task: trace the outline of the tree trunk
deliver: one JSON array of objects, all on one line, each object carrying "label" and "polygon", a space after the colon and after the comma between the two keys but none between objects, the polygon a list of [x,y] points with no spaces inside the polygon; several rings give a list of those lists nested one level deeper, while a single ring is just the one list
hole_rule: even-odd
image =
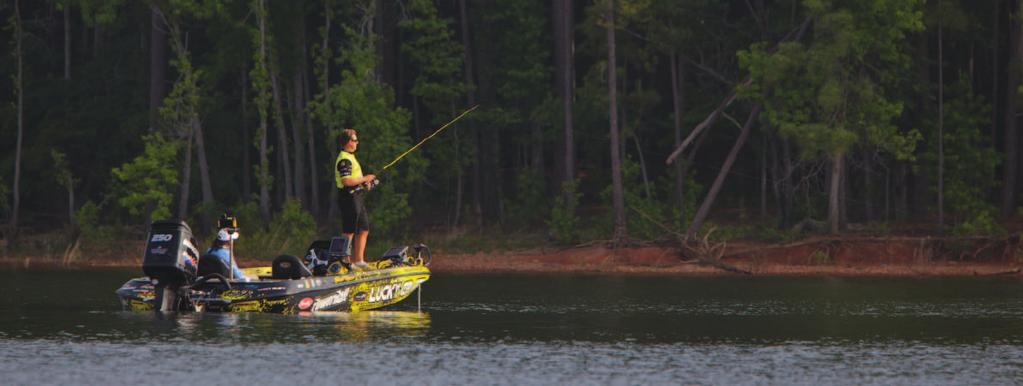
[{"label": "tree trunk", "polygon": [[251,193],[251,152],[249,147],[252,143],[248,123],[248,71],[246,63],[243,61],[241,68],[241,118],[242,140],[242,165],[241,169],[242,183],[242,194],[245,201],[249,200]]},{"label": "tree trunk", "polygon": [[306,50],[303,46],[303,67],[302,76],[304,95],[303,100],[305,101],[302,113],[305,120],[305,125],[307,133],[307,152],[309,164],[307,172],[309,173],[309,209],[314,214],[314,218],[318,219],[322,217],[320,211],[320,205],[318,178],[318,169],[316,161],[315,130],[308,109],[308,104],[310,100],[310,85],[308,73],[308,65],[305,59],[308,55],[305,55]]},{"label": "tree trunk", "polygon": [[[734,89],[701,123],[697,125],[675,150],[670,154],[666,160],[666,164],[671,164],[697,136],[701,135],[704,129],[713,125],[720,117],[726,108],[737,99],[738,95]],[[752,82],[748,80],[743,84],[747,85]]]},{"label": "tree trunk", "polygon": [[20,186],[22,147],[24,132],[24,122],[23,55],[22,47],[23,39],[23,32],[19,0],[14,0],[14,32],[16,64],[16,75],[14,85],[17,96],[17,132],[15,150],[15,166],[12,193],[13,197],[9,227],[8,248],[14,247],[18,232],[18,225],[20,206]]},{"label": "tree trunk", "polygon": [[544,157],[543,134],[542,129],[538,123],[534,122],[530,124],[530,130],[531,146],[529,146],[530,154],[530,160],[529,165],[531,170],[541,175],[544,171]]},{"label": "tree trunk", "polygon": [[691,238],[696,236],[703,223],[706,219],[713,204],[730,170],[736,159],[738,154],[748,137],[761,111],[761,104],[755,104],[752,109],[740,133],[723,164],[716,178],[696,214],[687,231],[687,237]]},{"label": "tree trunk", "polygon": [[779,229],[786,229],[792,224],[792,203],[794,195],[794,187],[792,181],[793,166],[791,162],[790,146],[787,140],[782,138],[776,138],[775,142],[772,146],[773,159],[772,164],[773,189],[776,197],[778,210],[778,223],[777,225]]},{"label": "tree trunk", "polygon": [[309,200],[306,194],[306,187],[305,178],[307,171],[304,166],[305,160],[305,146],[301,138],[306,121],[305,117],[306,105],[303,74],[306,72],[305,50],[306,41],[305,36],[305,12],[299,12],[297,18],[295,36],[295,44],[300,47],[301,57],[298,61],[298,67],[293,75],[293,94],[292,103],[294,114],[292,121],[292,137],[294,149],[294,193],[304,208],[309,210]]},{"label": "tree trunk", "polygon": [[93,51],[92,55],[93,60],[99,60],[102,43],[101,44],[102,38],[102,24],[97,23],[93,27]]},{"label": "tree trunk", "polygon": [[[268,145],[268,129],[267,114],[269,109],[266,105],[265,99],[261,96],[265,94],[265,89],[254,90],[259,94],[260,107],[259,148],[260,155],[259,176],[257,182],[260,188],[260,195],[259,199],[261,216],[264,223],[268,223],[271,219],[270,200],[269,188],[271,183],[269,172]],[[267,53],[268,49],[267,45],[266,28],[266,0],[259,0],[258,5],[258,18],[260,34],[260,61],[255,65],[262,66],[261,72],[265,74],[269,74]]]},{"label": "tree trunk", "polygon": [[166,93],[165,76],[167,64],[167,55],[168,45],[166,31],[166,27],[160,9],[155,5],[151,5],[151,12],[150,66],[150,88],[149,96],[150,118],[149,122],[150,126],[150,131],[156,129],[159,118],[159,109]]},{"label": "tree trunk", "polygon": [[938,223],[939,229],[944,227],[944,126],[944,107],[943,98],[944,94],[943,61],[943,32],[942,23],[939,11],[938,32],[938,130],[938,182],[937,191]]},{"label": "tree trunk", "polygon": [[[461,212],[463,200],[463,171],[461,165],[457,166],[455,171],[456,175],[455,199],[454,212],[452,227],[455,227],[459,226],[461,219]],[[454,151],[455,156],[454,159],[460,159],[460,153],[458,144],[459,140],[458,136],[459,132],[458,127],[455,127],[453,132],[455,146]]]},{"label": "tree trunk", "polygon": [[65,4],[63,11],[64,33],[64,55],[65,59],[64,74],[64,80],[71,80],[71,37],[70,8],[71,8],[70,4]]},{"label": "tree trunk", "polygon": [[[670,56],[670,71],[671,77],[674,132],[674,148],[681,146],[682,136],[682,129],[681,120],[685,102],[683,90],[684,72],[678,60],[678,56],[673,52]],[[684,166],[682,162],[677,162],[674,167],[675,175],[675,194],[680,213],[680,224],[686,224],[685,197],[685,179]]]},{"label": "tree trunk", "polygon": [[770,159],[771,165],[770,169],[772,182],[771,187],[775,200],[777,210],[778,228],[784,229],[785,223],[786,209],[783,203],[783,198],[781,186],[782,180],[780,162],[781,153],[778,149],[778,141],[773,136],[769,136],[770,150]]},{"label": "tree trunk", "polygon": [[554,34],[556,70],[556,88],[562,103],[563,123],[563,165],[563,181],[570,182],[575,179],[575,159],[573,121],[573,90],[574,76],[573,49],[574,43],[573,14],[574,10],[572,0],[555,0],[553,7]]},{"label": "tree trunk", "polygon": [[840,231],[841,216],[840,201],[842,176],[844,168],[844,155],[837,154],[832,157],[832,165],[830,177],[829,202],[828,215],[829,230],[832,234],[836,234]]},{"label": "tree trunk", "polygon": [[279,160],[284,178],[283,185],[283,192],[286,198],[290,198],[294,196],[293,183],[287,135],[289,130],[285,124],[283,112],[283,103],[280,92],[278,77],[278,71],[272,58],[267,58],[270,62],[270,80],[273,102],[272,108],[277,136],[277,148],[280,155]]},{"label": "tree trunk", "polygon": [[627,238],[624,207],[624,196],[621,172],[621,159],[618,126],[616,63],[616,55],[614,9],[614,0],[607,0],[607,7],[605,15],[607,24],[608,63],[607,67],[608,79],[610,139],[612,186],[612,193],[614,220],[613,244],[617,246],[622,244]]},{"label": "tree trunk", "polygon": [[638,159],[640,164],[641,176],[644,184],[645,196],[648,200],[652,200],[653,198],[646,166],[641,144],[637,135],[632,135],[637,152]]},{"label": "tree trunk", "polygon": [[[467,124],[470,131],[472,133],[476,159],[472,166],[472,191],[473,213],[477,227],[481,227],[483,223],[482,194],[482,178],[481,165],[484,161],[485,154],[482,150],[481,134],[475,128],[474,122],[470,119]],[[466,98],[469,106],[476,106],[476,101],[472,54],[469,35],[469,21],[467,17],[466,0],[458,0],[461,36],[463,48],[464,81],[466,85]]]},{"label": "tree trunk", "polygon": [[[907,203],[911,205],[911,214],[917,216],[927,214],[930,209],[928,203],[934,203],[928,195],[931,191],[930,180],[934,176],[919,170],[910,169],[910,177],[912,184],[912,190],[909,194],[911,199]],[[920,120],[928,116],[933,116],[934,112],[930,111],[933,96],[928,91],[917,94],[919,98],[915,101]],[[919,85],[931,85],[931,69],[929,60],[919,61],[917,76]],[[920,34],[916,43],[916,55],[920,58],[930,58],[930,42],[927,34]],[[925,151],[922,147],[918,147],[917,152]]]},{"label": "tree trunk", "polygon": [[[329,71],[331,59],[329,53],[329,41],[331,26],[331,17],[333,13],[330,7],[332,2],[326,1],[324,4],[324,32],[322,33],[321,54],[327,56],[322,62],[322,75],[320,89],[321,94],[325,97],[329,89]],[[310,132],[309,139],[310,171],[312,175],[311,181],[312,185],[312,192],[314,211],[319,216],[320,214],[317,208],[319,204],[318,196],[319,192],[317,184],[317,175],[320,169],[316,161],[313,130],[311,123],[307,128]],[[327,181],[330,188],[327,216],[331,219],[336,218],[337,207],[336,202],[338,188],[334,185],[333,178],[328,177]]]},{"label": "tree trunk", "polygon": [[767,154],[768,150],[767,148],[768,142],[765,134],[762,141],[760,164],[760,218],[762,220],[767,218],[767,190],[768,183],[767,162]]},{"label": "tree trunk", "polygon": [[380,60],[379,70],[380,76],[380,80],[384,83],[396,89],[395,78],[396,73],[395,68],[396,43],[398,43],[396,36],[396,16],[395,5],[399,3],[392,0],[377,0],[377,7],[376,11],[378,16],[377,27],[379,31],[378,35],[378,53]]},{"label": "tree trunk", "polygon": [[840,181],[839,212],[839,229],[845,229],[848,222],[848,205],[849,189],[848,182],[849,170],[848,162],[843,162]]},{"label": "tree trunk", "polygon": [[872,159],[874,154],[872,152],[867,155],[864,161],[864,179],[863,184],[864,210],[865,222],[872,222],[875,218],[874,192],[873,175],[873,163]]},{"label": "tree trunk", "polygon": [[71,229],[74,229],[75,223],[75,210],[74,187],[74,180],[69,173],[66,181],[68,197],[68,214],[69,224],[71,225]]},{"label": "tree trunk", "polygon": [[[305,120],[303,115],[305,111],[305,106],[303,84],[301,72],[304,71],[304,67],[297,70],[293,77],[294,88],[292,101],[293,113],[292,125],[291,129],[294,153],[294,184],[293,189],[296,197],[300,202],[304,208],[308,209],[308,200],[305,193],[305,176],[307,172],[304,166],[305,159],[304,146],[301,136],[304,126]],[[300,44],[304,45],[304,41]]]},{"label": "tree trunk", "polygon": [[895,218],[898,220],[903,220],[907,218],[910,211],[908,179],[909,173],[909,163],[901,160],[896,178],[897,182],[895,185],[899,188],[898,193],[895,211]]},{"label": "tree trunk", "polygon": [[992,65],[991,82],[991,126],[990,139],[992,144],[998,144],[998,134],[999,108],[999,79],[1001,74],[999,70],[999,59],[1001,51],[1001,40],[1002,34],[1000,21],[1002,16],[1001,7],[1003,1],[1000,0],[995,2],[993,16],[993,23],[991,45],[991,61]]},{"label": "tree trunk", "polygon": [[179,195],[178,218],[184,220],[187,218],[189,209],[190,187],[192,151],[192,147],[194,132],[194,127],[190,127],[186,136],[184,160],[181,172],[181,177]]},{"label": "tree trunk", "polygon": [[[1021,22],[1012,18],[1011,27],[1009,61],[1007,68],[1007,77],[1005,95],[1005,108],[1004,115],[1005,123],[1004,143],[1006,156],[1003,171],[1003,184],[1001,213],[1004,218],[1012,215],[1016,205],[1016,181],[1018,162],[1017,116],[1016,101],[1020,79],[1021,50],[1023,50],[1023,28],[1021,28]],[[1023,0],[1017,0],[1016,13],[1023,11]]]},{"label": "tree trunk", "polygon": [[[210,206],[214,204],[214,199],[212,191],[209,166],[207,160],[204,142],[203,128],[197,112],[193,112],[192,121],[192,125],[194,132],[196,147],[198,154],[200,176],[202,196],[202,203],[207,206],[207,210],[211,209]],[[203,216],[205,224],[207,220]]]}]

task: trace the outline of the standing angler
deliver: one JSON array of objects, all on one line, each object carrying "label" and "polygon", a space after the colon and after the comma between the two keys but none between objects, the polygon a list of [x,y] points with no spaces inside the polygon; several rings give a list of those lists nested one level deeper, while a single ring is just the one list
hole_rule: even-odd
[{"label": "standing angler", "polygon": [[[370,227],[369,220],[363,197],[364,192],[373,188],[376,178],[374,174],[363,175],[361,167],[355,156],[359,142],[357,132],[351,128],[342,130],[339,140],[341,149],[335,164],[335,178],[337,187],[341,190],[338,202],[342,217],[342,234],[350,240],[353,247],[352,267],[356,270],[368,270],[369,268],[364,259],[365,248]],[[361,185],[365,189],[358,189]]]}]

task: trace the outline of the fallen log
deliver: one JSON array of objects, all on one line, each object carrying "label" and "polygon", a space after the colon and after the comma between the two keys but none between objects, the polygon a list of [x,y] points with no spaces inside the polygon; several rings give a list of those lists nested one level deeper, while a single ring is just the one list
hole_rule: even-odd
[{"label": "fallen log", "polygon": [[689,262],[694,261],[698,264],[717,268],[727,272],[750,275],[754,272],[723,262],[721,259],[728,243],[717,243],[711,244],[709,238],[714,230],[712,229],[705,234],[701,240],[693,241],[684,235],[674,231],[665,225],[656,220],[644,212],[630,205],[629,208],[637,213],[646,220],[675,236],[678,243],[677,249],[680,257],[684,262]]}]

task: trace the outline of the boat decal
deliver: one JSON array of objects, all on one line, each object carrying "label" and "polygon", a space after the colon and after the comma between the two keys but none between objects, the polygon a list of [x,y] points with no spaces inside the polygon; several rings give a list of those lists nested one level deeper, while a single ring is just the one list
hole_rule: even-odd
[{"label": "boat decal", "polygon": [[335,284],[349,281],[354,281],[355,277],[351,275],[337,275],[339,276],[335,276],[334,281]]},{"label": "boat decal", "polygon": [[342,290],[321,298],[316,299],[311,308],[312,311],[316,311],[329,309],[348,301],[348,297],[351,290],[350,288],[345,288]]},{"label": "boat decal", "polygon": [[404,281],[404,282],[389,284],[371,288],[368,300],[370,302],[380,302],[390,300],[396,297],[400,298],[408,295],[416,286],[415,281]]},{"label": "boat decal", "polygon": [[367,297],[367,293],[365,292],[359,291],[361,292],[356,293],[353,298],[356,301],[364,301]]},{"label": "boat decal", "polygon": [[139,290],[137,289],[134,291],[136,296],[137,296],[144,301],[146,301],[151,300],[155,298],[155,292],[150,290]]},{"label": "boat decal", "polygon": [[141,300],[131,299],[129,302],[129,308],[134,311],[148,311],[154,309],[154,305],[150,303]]},{"label": "boat decal", "polygon": [[309,297],[306,297],[301,300],[298,304],[298,308],[301,310],[307,310],[312,306],[313,302],[313,298]]},{"label": "boat decal", "polygon": [[242,290],[229,290],[221,293],[219,297],[222,299],[230,301],[233,300],[238,300],[252,297],[252,291]]},{"label": "boat decal", "polygon": [[171,241],[173,238],[173,234],[153,234],[153,235],[150,241],[153,242],[164,242]]}]

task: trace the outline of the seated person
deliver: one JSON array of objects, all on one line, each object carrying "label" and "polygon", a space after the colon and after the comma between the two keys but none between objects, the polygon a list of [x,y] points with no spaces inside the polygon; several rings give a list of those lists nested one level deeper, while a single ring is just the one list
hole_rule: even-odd
[{"label": "seated person", "polygon": [[229,232],[226,228],[219,231],[213,245],[206,253],[214,255],[221,259],[226,266],[230,266],[235,280],[251,281],[251,278],[246,277],[239,268],[236,262],[231,261],[231,240],[238,238],[239,234],[237,231],[233,232]]}]

